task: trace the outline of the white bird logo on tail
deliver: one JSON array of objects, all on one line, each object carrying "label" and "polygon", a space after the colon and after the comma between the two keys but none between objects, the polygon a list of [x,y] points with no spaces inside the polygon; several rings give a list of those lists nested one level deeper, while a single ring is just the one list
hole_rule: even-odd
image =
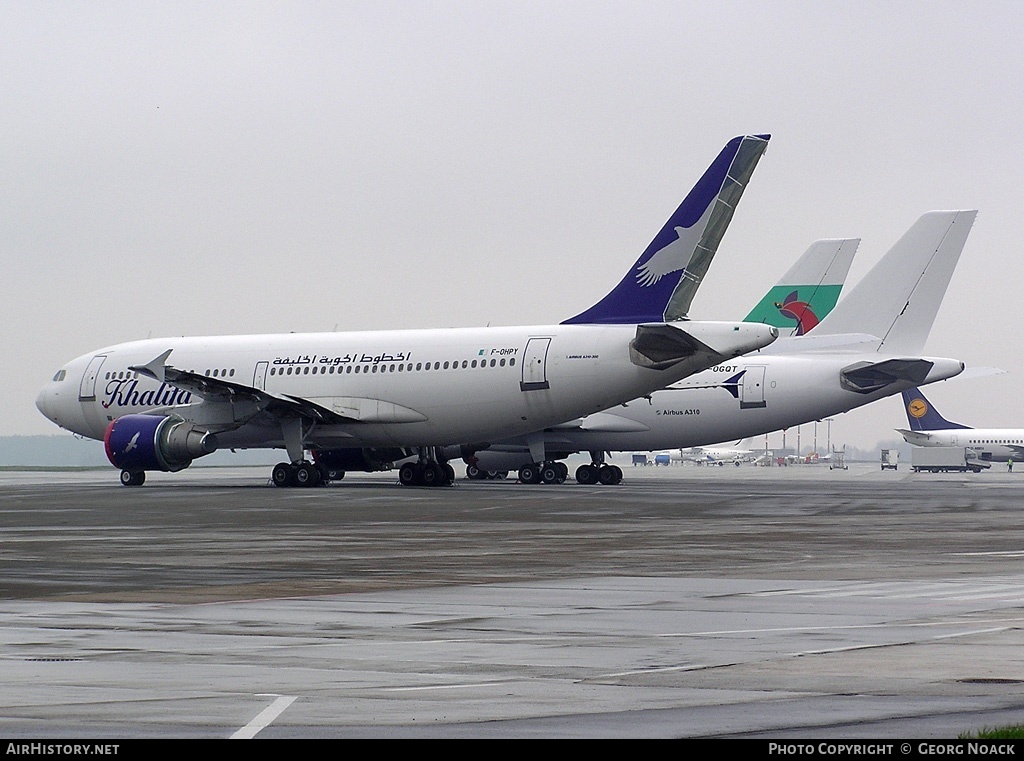
[{"label": "white bird logo on tail", "polygon": [[684,270],[689,263],[694,252],[694,247],[692,241],[686,239],[692,237],[686,234],[689,229],[682,227],[675,227],[677,239],[667,245],[651,256],[648,260],[638,267],[637,281],[642,287],[651,287],[666,275],[676,271]]}]

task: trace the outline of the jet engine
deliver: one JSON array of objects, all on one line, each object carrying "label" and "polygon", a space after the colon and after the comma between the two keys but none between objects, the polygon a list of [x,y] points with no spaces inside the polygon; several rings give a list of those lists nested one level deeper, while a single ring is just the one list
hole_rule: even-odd
[{"label": "jet engine", "polygon": [[215,434],[204,430],[175,416],[156,416],[136,414],[121,417],[111,422],[104,435],[104,443],[107,456],[112,464],[126,472],[135,473],[151,470],[174,472],[188,467],[194,459],[217,451],[217,440]]}]

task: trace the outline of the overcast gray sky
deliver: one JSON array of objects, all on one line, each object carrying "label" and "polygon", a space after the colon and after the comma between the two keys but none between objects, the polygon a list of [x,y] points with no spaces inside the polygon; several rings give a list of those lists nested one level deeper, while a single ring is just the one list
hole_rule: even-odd
[{"label": "overcast gray sky", "polygon": [[[59,432],[33,407],[37,391],[66,360],[102,346],[145,336],[551,323],[588,308],[616,283],[728,139],[752,131],[773,136],[690,313],[696,319],[739,319],[816,238],[862,236],[849,281],[853,284],[925,210],[977,207],[979,214],[926,351],[1008,370],[1003,376],[938,384],[929,394],[947,417],[972,425],[1024,426],[1020,327],[1024,153],[1024,4],[1017,2],[685,2],[25,2],[0,1],[0,248],[4,269],[0,435]],[[832,441],[870,448],[906,423],[897,397],[835,419]]]}]

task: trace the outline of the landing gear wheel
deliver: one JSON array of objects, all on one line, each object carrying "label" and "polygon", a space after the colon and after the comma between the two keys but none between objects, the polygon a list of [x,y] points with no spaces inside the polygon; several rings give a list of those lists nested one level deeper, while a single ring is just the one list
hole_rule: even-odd
[{"label": "landing gear wheel", "polygon": [[320,480],[320,473],[314,466],[308,463],[301,463],[294,467],[293,476],[294,484],[301,487],[312,487],[317,485]]},{"label": "landing gear wheel", "polygon": [[615,466],[603,465],[598,472],[598,478],[601,484],[606,485],[613,485],[617,483],[621,480],[621,475],[617,476]]},{"label": "landing gear wheel", "polygon": [[295,485],[295,479],[293,467],[288,463],[279,463],[274,468],[272,472],[272,481],[276,487],[289,487]]},{"label": "landing gear wheel", "polygon": [[399,471],[399,481],[401,485],[406,486],[416,485],[418,481],[417,464],[407,463],[402,465]]},{"label": "landing gear wheel", "polygon": [[450,486],[454,484],[456,477],[454,468],[450,463],[446,463],[441,466],[444,474],[443,485]]},{"label": "landing gear wheel", "polygon": [[421,478],[422,484],[426,486],[439,486],[443,481],[444,476],[442,467],[435,463],[428,463],[423,466]]},{"label": "landing gear wheel", "polygon": [[472,465],[468,465],[466,471],[467,478],[471,480],[483,480],[488,477],[487,473],[481,470],[476,466]]},{"label": "landing gear wheel", "polygon": [[541,473],[541,480],[547,484],[552,484],[559,483],[560,470],[557,463],[547,463],[542,466]]},{"label": "landing gear wheel", "polygon": [[575,473],[575,477],[578,483],[588,485],[596,483],[598,479],[598,469],[592,465],[586,464],[579,467]]},{"label": "landing gear wheel", "polygon": [[144,484],[145,480],[145,471],[132,471],[122,470],[120,474],[120,481],[123,486],[140,486]]},{"label": "landing gear wheel", "polygon": [[568,476],[568,468],[566,464],[562,462],[557,462],[556,466],[558,469],[558,477],[556,483],[560,484],[565,482]]},{"label": "landing gear wheel", "polygon": [[523,466],[519,470],[519,481],[523,483],[532,484],[536,484],[541,482],[541,468],[536,464],[531,463]]}]

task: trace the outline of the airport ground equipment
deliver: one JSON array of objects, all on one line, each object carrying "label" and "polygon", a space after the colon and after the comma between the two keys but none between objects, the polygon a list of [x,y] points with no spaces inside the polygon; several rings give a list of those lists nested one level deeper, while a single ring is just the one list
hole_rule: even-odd
[{"label": "airport ground equipment", "polygon": [[989,464],[978,459],[976,454],[968,447],[914,447],[912,451],[911,468],[914,472],[972,472],[977,473],[990,468]]},{"label": "airport ground equipment", "polygon": [[899,454],[897,449],[881,449],[881,470],[886,470],[890,469],[894,470],[898,470],[898,464]]},{"label": "airport ground equipment", "polygon": [[844,446],[840,449],[832,448],[830,460],[830,470],[848,470],[848,466],[845,462],[846,447]]}]

